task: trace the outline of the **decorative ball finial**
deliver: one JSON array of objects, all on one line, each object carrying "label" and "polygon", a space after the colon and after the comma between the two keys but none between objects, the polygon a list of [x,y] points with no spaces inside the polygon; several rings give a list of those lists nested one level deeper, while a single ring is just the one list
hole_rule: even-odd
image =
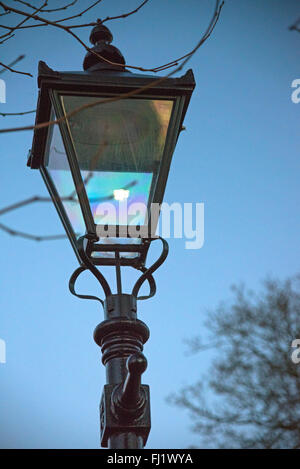
[{"label": "decorative ball finial", "polygon": [[112,34],[108,28],[102,24],[100,20],[98,20],[96,26],[94,26],[90,34],[90,39],[89,37],[90,42],[95,46],[98,42],[103,41],[110,44],[111,43],[113,39],[113,35]]},{"label": "decorative ball finial", "polygon": [[101,20],[97,20],[97,24],[93,28],[90,35],[90,41],[93,45],[91,51],[88,51],[84,59],[83,65],[83,69],[91,71],[112,70],[124,71],[125,60],[121,52],[115,47],[111,43],[113,39],[113,35],[107,27],[102,24]]}]

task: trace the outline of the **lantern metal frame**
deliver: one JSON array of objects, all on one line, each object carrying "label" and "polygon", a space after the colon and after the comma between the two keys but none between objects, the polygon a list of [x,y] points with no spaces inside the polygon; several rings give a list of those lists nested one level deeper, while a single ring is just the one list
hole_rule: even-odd
[{"label": "lantern metal frame", "polygon": [[[180,78],[167,78],[156,85],[157,77],[135,74],[127,71],[111,70],[102,70],[78,72],[60,72],[54,71],[44,62],[39,62],[38,84],[40,89],[37,109],[36,124],[50,121],[54,118],[53,111],[58,119],[64,116],[59,98],[59,94],[80,95],[104,99],[108,98],[125,99],[121,97],[134,91],[133,99],[160,99],[173,101],[173,105],[162,157],[157,174],[155,186],[150,189],[149,204],[153,203],[160,207],[162,203],[173,153],[195,84],[193,73],[190,69]],[[157,225],[159,213],[155,214],[155,219],[151,219],[152,212],[149,206],[147,225],[139,227],[142,234],[140,244],[97,244],[97,226],[105,232],[105,225],[95,225],[92,214],[87,194],[85,190],[78,162],[69,138],[66,121],[62,120],[59,126],[78,199],[86,228],[86,233],[90,238],[87,253],[91,262],[95,265],[115,265],[115,258],[93,257],[92,252],[132,252],[137,253],[138,257],[130,258],[120,257],[120,265],[130,266],[138,268],[144,265],[149,247],[148,240],[153,238],[153,228]],[[53,126],[35,129],[32,147],[28,161],[28,165],[33,169],[39,169],[63,224],[79,262],[83,262],[78,247],[78,240],[69,220],[60,197],[44,164],[44,158]],[[129,237],[130,227],[111,226],[114,230],[117,236]],[[151,88],[146,88],[152,83]]]}]

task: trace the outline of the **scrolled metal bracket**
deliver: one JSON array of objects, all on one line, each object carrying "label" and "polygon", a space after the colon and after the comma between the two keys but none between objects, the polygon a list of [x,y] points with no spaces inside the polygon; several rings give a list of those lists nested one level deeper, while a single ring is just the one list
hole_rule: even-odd
[{"label": "scrolled metal bracket", "polygon": [[[163,263],[167,257],[169,250],[169,246],[166,240],[162,237],[158,237],[151,240],[154,241],[158,239],[162,242],[163,247],[162,252],[159,258],[154,262],[150,268],[143,267],[139,269],[144,273],[141,276],[137,281],[134,286],[132,291],[132,295],[136,297],[139,300],[143,300],[148,299],[154,296],[156,292],[156,283],[152,275]],[[149,284],[150,290],[149,294],[145,296],[138,296],[138,293],[141,287],[146,280],[147,280]]]},{"label": "scrolled metal bracket", "polygon": [[[75,289],[75,285],[78,278],[84,271],[89,270],[98,280],[104,292],[106,298],[111,297],[112,293],[109,284],[103,275],[90,260],[86,253],[86,249],[89,243],[94,242],[99,240],[93,235],[88,234],[78,238],[78,249],[82,263],[82,265],[75,270],[71,276],[69,282],[69,289],[72,294],[77,297],[83,299],[98,300],[104,307],[104,302],[101,298],[91,295],[85,295],[77,293]],[[151,242],[158,239],[161,240],[163,247],[160,257],[148,268],[141,266],[136,269],[142,272],[142,274],[133,287],[132,294],[137,300],[145,300],[154,296],[156,292],[156,283],[152,274],[163,264],[168,254],[169,249],[167,241],[160,237],[149,240]],[[147,281],[149,285],[149,294],[147,295],[138,296],[139,291],[145,281]],[[120,268],[118,262],[116,266],[118,273]]]},{"label": "scrolled metal bracket", "polygon": [[83,236],[78,239],[78,249],[82,263],[82,265],[75,270],[71,276],[69,282],[69,289],[72,294],[77,297],[83,299],[87,299],[96,300],[100,302],[104,307],[104,301],[98,297],[90,295],[84,295],[76,293],[75,288],[75,284],[80,274],[86,270],[89,270],[97,279],[102,287],[106,297],[111,296],[111,290],[109,285],[107,281],[100,271],[95,267],[86,254],[86,247],[89,242],[96,241],[99,239],[94,236],[88,234]]}]

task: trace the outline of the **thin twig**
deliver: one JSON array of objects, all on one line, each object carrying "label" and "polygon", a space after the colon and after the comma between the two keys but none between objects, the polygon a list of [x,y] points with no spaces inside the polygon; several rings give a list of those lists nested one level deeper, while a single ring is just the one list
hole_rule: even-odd
[{"label": "thin twig", "polygon": [[12,236],[16,236],[28,239],[35,241],[40,241],[64,239],[68,236],[64,234],[56,235],[52,235],[38,236],[19,231],[12,229],[1,223],[0,224],[0,229],[6,232],[10,235]]},{"label": "thin twig", "polygon": [[66,10],[71,7],[75,5],[76,4],[78,0],[73,0],[72,2],[68,4],[63,6],[64,7],[60,7],[51,9],[43,9],[43,12],[47,12],[49,13],[56,12],[64,10]]},{"label": "thin twig", "polygon": [[61,19],[54,22],[56,23],[60,23],[68,20],[75,19],[75,18],[83,16],[86,12],[90,10],[99,4],[102,0],[96,0],[95,2],[84,10],[82,11],[78,14],[71,16],[67,18]]},{"label": "thin twig", "polygon": [[[30,13],[26,14],[26,18],[14,27],[9,28],[10,30],[10,32],[0,36],[0,39],[4,38],[11,35],[12,33],[20,27],[26,22],[35,16],[36,16],[36,13],[40,12],[44,7],[48,5],[48,0],[45,0],[41,7],[37,8],[35,8],[35,10],[31,15]],[[4,3],[3,5],[1,1],[1,6],[5,9]],[[11,10],[11,8],[8,9]]]},{"label": "thin twig", "polygon": [[33,77],[33,75],[29,73],[16,70],[7,65],[3,64],[5,63],[0,62],[0,66],[1,66],[6,69],[10,71],[11,72],[24,75],[28,76]]},{"label": "thin twig", "polygon": [[[63,234],[57,235],[52,235],[38,236],[26,233],[21,231],[15,230],[1,223],[0,224],[0,229],[6,232],[12,236],[17,236],[36,241],[51,240],[63,239],[67,237],[67,236]],[[49,197],[33,196],[29,198],[3,208],[0,211],[0,216],[12,211],[37,202],[50,202],[53,200]],[[70,200],[70,196],[62,199],[65,200]]]},{"label": "thin twig", "polygon": [[[17,63],[24,59],[26,55],[22,54],[13,61],[10,63],[9,63],[7,67],[12,67]],[[0,74],[1,74],[8,70],[5,68],[1,70],[0,69]]]},{"label": "thin twig", "polygon": [[0,216],[4,215],[4,214],[17,209],[33,203],[40,202],[50,202],[51,198],[49,197],[33,196],[29,198],[16,203],[0,209]]},{"label": "thin twig", "polygon": [[4,43],[10,39],[11,39],[16,36],[14,35],[16,34],[10,34],[12,35],[8,36],[1,41],[0,40],[0,45],[4,44]]},{"label": "thin twig", "polygon": [[[44,12],[50,13],[55,12],[66,10],[70,7],[74,6],[77,2],[79,0],[73,0],[72,2],[62,7],[55,8],[51,9],[44,9],[44,8],[39,11]],[[33,9],[36,9],[36,7],[29,3],[25,1],[21,0],[14,0],[17,1],[19,3],[23,4]]]},{"label": "thin twig", "polygon": [[0,112],[0,116],[4,117],[13,116],[21,116],[37,112],[35,108],[34,110],[21,112],[11,113],[4,113]]},{"label": "thin twig", "polygon": [[125,18],[133,14],[138,12],[149,0],[144,0],[137,8],[127,13],[112,17],[109,17],[109,16],[102,20],[100,21],[103,23],[107,21],[118,19]]}]

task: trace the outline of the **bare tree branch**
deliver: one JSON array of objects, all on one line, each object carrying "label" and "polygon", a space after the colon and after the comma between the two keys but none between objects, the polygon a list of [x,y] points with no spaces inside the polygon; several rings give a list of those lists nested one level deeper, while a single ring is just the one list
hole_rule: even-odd
[{"label": "bare tree branch", "polygon": [[24,53],[23,55],[21,55],[15,59],[15,60],[8,64],[9,65],[4,68],[5,69],[0,70],[0,74],[5,73],[3,72],[7,71],[7,67],[12,67],[17,63],[24,59],[25,57]]},{"label": "bare tree branch", "polygon": [[[43,8],[39,11],[44,12],[50,13],[55,12],[66,10],[76,4],[78,0],[73,0],[72,2],[61,7],[51,9],[47,9]],[[36,9],[36,7],[29,3],[22,0],[14,0],[16,1],[19,3],[20,3],[33,9]]]},{"label": "bare tree branch", "polygon": [[[40,236],[34,235],[13,229],[2,223],[0,223],[0,230],[4,231],[10,235],[24,238],[29,239],[34,241],[53,240],[64,239],[68,236],[64,234],[56,235],[48,235]],[[7,213],[26,206],[39,202],[44,202],[49,203],[53,200],[49,197],[33,196],[29,198],[16,203],[0,209],[0,216],[1,216]],[[67,197],[62,200],[73,200],[73,197]]]},{"label": "bare tree branch", "polygon": [[[9,30],[9,32],[4,34],[5,35],[0,36],[0,39],[4,38],[8,36],[21,26],[26,20],[31,18],[41,22],[58,28],[64,31],[69,34],[81,44],[85,49],[99,58],[112,65],[121,65],[110,61],[94,51],[83,42],[72,30],[72,26],[63,25],[56,21],[51,21],[38,15],[34,13],[30,14],[24,11],[8,6],[2,2],[0,2],[0,6],[6,10],[13,12],[20,15],[25,16],[25,20],[14,27],[10,27],[2,26]],[[132,66],[130,65],[126,65],[127,68],[131,68],[136,69],[142,71],[149,71],[149,69],[145,69],[141,67]],[[93,6],[101,1],[102,0],[97,0]]]},{"label": "bare tree branch", "polygon": [[18,70],[16,70],[7,65],[3,64],[5,63],[0,62],[0,66],[1,66],[7,70],[9,70],[11,72],[24,75],[28,76],[33,77],[33,75],[27,72],[23,72]]},{"label": "bare tree branch", "polygon": [[[95,2],[88,7],[78,13],[68,17],[51,22],[51,24],[61,23],[65,21],[71,20],[82,16],[88,11],[90,10],[99,4],[102,0],[96,0]],[[19,26],[18,28],[19,30],[23,29],[34,28],[43,26],[47,26],[49,24],[45,18],[44,21],[38,24],[34,24],[23,26]],[[97,22],[91,22],[84,25],[68,25],[67,28],[72,29],[70,28],[84,27],[93,26],[97,24]],[[11,29],[11,27],[3,25],[0,25],[0,27],[4,28],[5,29]],[[28,13],[18,11],[18,15],[24,13],[25,15]],[[11,13],[11,9],[7,11],[7,12]],[[47,11],[45,10],[40,10],[43,11]]]},{"label": "bare tree branch", "polygon": [[[204,43],[211,33],[217,21],[224,2],[219,5],[220,1],[218,0],[216,4],[215,12],[213,17],[213,21],[209,30],[202,38],[200,45],[198,44],[193,50],[181,57],[173,61],[163,65],[157,67],[151,68],[147,68],[130,65],[128,64],[124,65],[124,68],[130,68],[141,71],[150,71],[155,73],[171,67],[177,66],[179,62],[190,56]],[[88,51],[102,60],[112,65],[120,65],[105,58],[99,54],[94,51],[83,42],[72,30],[76,26],[72,25],[62,25],[57,22],[51,21],[37,15],[31,15],[33,19],[37,20],[45,24],[60,28],[72,36]],[[28,13],[7,6],[0,1],[0,6],[11,11],[16,13],[27,17]],[[138,9],[142,7],[146,2],[144,1]],[[125,15],[133,14],[135,10]],[[86,26],[92,23],[85,25],[80,25],[80,27]],[[98,22],[102,22],[99,19]]]},{"label": "bare tree branch", "polygon": [[63,234],[59,235],[52,235],[38,236],[27,233],[22,232],[20,231],[14,230],[1,223],[0,224],[0,230],[4,231],[10,235],[24,238],[29,239],[35,241],[48,241],[53,240],[66,239],[67,235]]},{"label": "bare tree branch", "polygon": [[51,202],[51,198],[49,197],[33,196],[29,198],[16,203],[0,209],[0,216],[4,214],[22,207],[38,202]]},{"label": "bare tree branch", "polygon": [[[138,12],[149,0],[144,0],[137,8],[127,13],[112,17],[107,17],[101,21],[102,23],[107,21],[116,19],[125,18],[133,14]],[[103,0],[97,0],[91,5],[87,8],[79,13],[59,20],[56,20],[55,23],[59,23],[80,17],[84,15],[88,11],[94,7]],[[90,23],[75,25],[69,25],[68,28],[73,28],[86,27],[95,26],[98,22],[90,22]],[[45,22],[40,24],[30,25],[18,28],[23,29],[35,27],[46,26]],[[53,11],[57,11],[65,8],[61,8],[56,10],[49,10],[44,9],[40,12]],[[33,6],[24,2],[21,1],[19,2],[34,8]],[[5,14],[9,12],[3,13]],[[68,5],[71,6],[71,4]]]},{"label": "bare tree branch", "polygon": [[0,17],[6,16],[7,15],[11,13],[12,12],[6,11],[2,12],[4,13],[0,13]]},{"label": "bare tree branch", "polygon": [[[69,20],[77,18],[83,16],[86,12],[90,10],[99,4],[102,0],[96,0],[96,1],[84,10],[77,14],[66,18],[55,21],[55,23],[60,23]],[[96,23],[92,23],[92,25],[98,24]],[[69,28],[73,27],[74,26],[69,26]]]},{"label": "bare tree branch", "polygon": [[93,102],[85,104],[77,108],[58,119],[39,124],[5,129],[0,129],[0,133],[4,133],[38,129],[44,128],[65,121],[81,111],[98,105],[112,102],[134,96],[163,82],[168,78],[182,69],[190,59],[210,36],[216,25],[224,2],[219,5],[219,0],[217,0],[215,10],[212,18],[206,31],[200,40],[190,53],[186,55],[184,61],[174,70],[165,76],[154,80],[146,85],[139,88],[115,97],[97,100]]},{"label": "bare tree branch", "polygon": [[111,20],[125,18],[133,14],[138,12],[149,0],[144,0],[137,8],[127,13],[112,17],[109,17],[109,16],[102,20],[101,19],[102,23],[103,23]]},{"label": "bare tree branch", "polygon": [[33,113],[37,112],[36,111],[36,109],[33,110],[21,112],[9,113],[4,113],[0,112],[0,116],[4,117],[15,116],[21,116]]},{"label": "bare tree branch", "polygon": [[[37,8],[35,8],[35,10],[32,14],[28,13],[26,14],[26,18],[14,27],[9,28],[10,30],[10,32],[0,36],[0,39],[2,39],[8,36],[9,36],[16,30],[20,27],[26,22],[32,18],[36,17],[36,13],[40,12],[44,7],[48,5],[48,0],[45,0],[41,7]],[[1,3],[1,6],[5,9],[6,9],[5,5]],[[12,11],[10,7],[9,9],[11,11]]]}]

